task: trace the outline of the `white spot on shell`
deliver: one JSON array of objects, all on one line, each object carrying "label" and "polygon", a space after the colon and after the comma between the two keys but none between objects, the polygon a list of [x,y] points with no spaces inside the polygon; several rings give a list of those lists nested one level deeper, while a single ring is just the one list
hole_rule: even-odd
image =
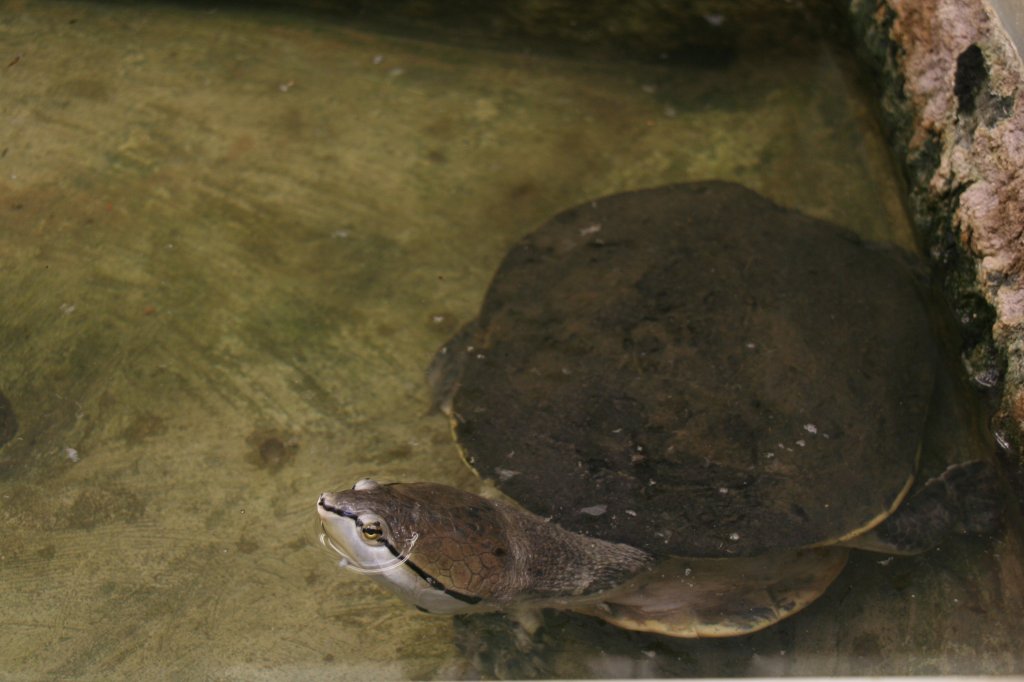
[{"label": "white spot on shell", "polygon": [[724,495],[729,493],[729,489],[726,487],[721,487],[717,489],[719,493]]},{"label": "white spot on shell", "polygon": [[520,474],[521,472],[509,469],[501,468],[496,468],[495,471],[500,481],[504,482],[509,480]]},{"label": "white spot on shell", "polygon": [[740,538],[740,534],[736,532],[733,532],[728,536],[731,541],[738,541]]},{"label": "white spot on shell", "polygon": [[601,224],[597,223],[593,223],[586,227],[580,229],[579,232],[581,236],[589,236],[598,233],[602,228]]},{"label": "white spot on shell", "polygon": [[625,509],[627,510],[624,510],[625,514],[626,514],[632,517],[636,517],[637,516],[637,512],[633,510],[629,509]]},{"label": "white spot on shell", "polygon": [[65,449],[65,455],[71,462],[76,463],[80,461],[80,457],[78,452],[75,448],[67,447]]},{"label": "white spot on shell", "polygon": [[817,426],[811,423],[803,425],[804,430],[811,434],[817,434],[818,432]]},{"label": "white spot on shell", "polygon": [[607,512],[607,505],[603,504],[586,507],[581,509],[580,508],[580,512],[591,516],[601,516]]},{"label": "white spot on shell", "polygon": [[796,444],[801,447],[805,447],[806,445],[806,441],[802,439],[796,441]]}]

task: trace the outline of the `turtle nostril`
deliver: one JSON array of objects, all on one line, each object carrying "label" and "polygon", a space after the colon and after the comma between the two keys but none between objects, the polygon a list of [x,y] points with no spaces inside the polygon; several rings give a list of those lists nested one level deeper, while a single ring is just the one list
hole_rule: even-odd
[{"label": "turtle nostril", "polygon": [[321,493],[321,494],[318,499],[318,506],[323,507],[325,506],[324,498],[325,498],[326,493]]}]

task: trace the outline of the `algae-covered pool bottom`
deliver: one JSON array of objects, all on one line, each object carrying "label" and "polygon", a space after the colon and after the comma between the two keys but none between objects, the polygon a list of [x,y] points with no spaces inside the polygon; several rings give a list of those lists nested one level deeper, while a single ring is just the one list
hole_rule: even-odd
[{"label": "algae-covered pool bottom", "polygon": [[[16,432],[0,451],[0,673],[13,677],[417,678],[471,674],[475,652],[457,622],[416,614],[315,550],[313,505],[320,490],[345,487],[367,474],[382,480],[435,480],[471,489],[475,482],[455,453],[444,419],[431,413],[423,374],[435,350],[476,311],[494,269],[511,244],[561,209],[613,192],[707,178],[738,181],[779,203],[878,239],[911,246],[900,197],[865,95],[843,52],[803,31],[779,49],[743,46],[713,64],[565,51],[534,42],[449,40],[440,32],[403,32],[382,19],[192,6],[0,2],[4,137],[0,144],[0,390],[9,400]],[[824,597],[796,618],[748,639],[682,643],[632,635],[554,614],[545,632],[551,675],[812,673],[1021,672],[1021,658],[1007,614],[1020,613],[1020,544],[1010,535],[992,545],[967,540],[915,559],[856,558]],[[950,422],[976,423],[968,413]]]}]

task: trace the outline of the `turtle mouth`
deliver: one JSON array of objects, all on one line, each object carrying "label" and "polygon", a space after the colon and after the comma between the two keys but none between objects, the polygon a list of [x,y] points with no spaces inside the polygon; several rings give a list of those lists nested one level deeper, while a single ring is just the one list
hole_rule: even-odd
[{"label": "turtle mouth", "polygon": [[324,522],[318,519],[317,522],[318,529],[317,536],[320,544],[328,553],[341,558],[342,567],[346,568],[352,565],[354,561],[339,544],[335,542],[328,532]]},{"label": "turtle mouth", "polygon": [[363,568],[344,548],[341,544],[334,540],[327,528],[325,523],[322,520],[318,522],[319,527],[318,538],[321,546],[330,554],[339,559],[338,563],[340,568],[351,570],[358,573],[371,573],[382,572],[394,567],[371,569]]}]

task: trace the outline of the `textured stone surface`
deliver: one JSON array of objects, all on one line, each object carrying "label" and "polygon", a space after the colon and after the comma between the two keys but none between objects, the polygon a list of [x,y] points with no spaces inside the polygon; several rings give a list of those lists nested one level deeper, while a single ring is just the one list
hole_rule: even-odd
[{"label": "textured stone surface", "polygon": [[[1024,430],[1024,104],[1021,60],[991,7],[983,0],[932,0],[924,3],[905,0],[852,0],[850,8],[860,35],[884,77],[884,107],[894,132],[894,144],[908,171],[913,217],[934,258],[944,267],[954,304],[966,330],[968,361],[1003,356],[1006,362],[1001,424],[1019,444]],[[992,342],[998,354],[983,349]]]}]

